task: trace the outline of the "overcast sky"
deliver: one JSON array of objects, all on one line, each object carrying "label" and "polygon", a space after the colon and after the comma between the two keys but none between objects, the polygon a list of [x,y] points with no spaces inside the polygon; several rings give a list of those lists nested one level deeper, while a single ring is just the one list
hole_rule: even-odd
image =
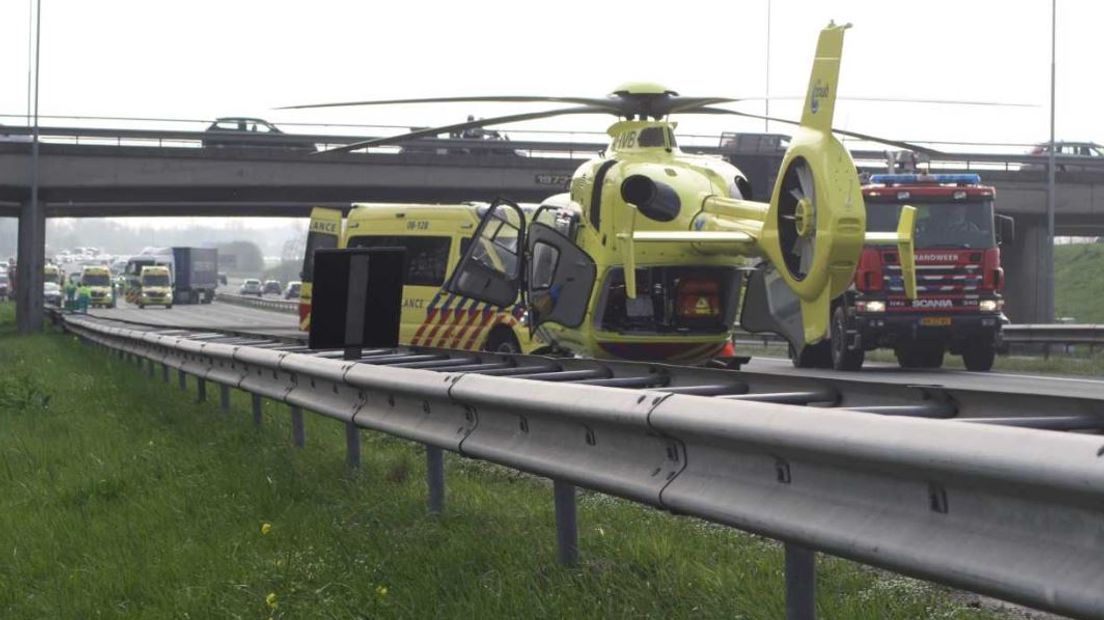
[{"label": "overcast sky", "polygon": [[[454,122],[468,113],[489,116],[517,111],[517,107],[496,104],[275,112],[279,105],[392,97],[497,94],[602,95],[626,80],[658,81],[686,95],[761,96],[766,91],[767,0],[712,2],[688,0],[663,4],[560,0],[542,3],[518,1],[421,2],[195,0],[43,0],[40,114],[204,119],[222,115],[254,115],[278,122],[331,122],[420,126]],[[881,0],[771,0],[769,91],[775,95],[804,95],[817,33],[831,19],[855,24],[846,39],[839,93],[843,96],[967,99],[1038,104],[1028,109],[847,102],[838,105],[836,127],[909,140],[1036,143],[1049,137],[1050,0],[932,0],[908,4]],[[1104,4],[1095,0],[1058,0],[1057,134],[1059,139],[1104,141],[1097,111],[1104,89],[1098,76],[1100,24],[1104,23]],[[0,114],[22,114],[26,109],[29,0],[2,0],[0,12],[5,35],[0,41]],[[729,118],[680,117],[680,132],[762,131],[763,123]],[[508,128],[513,131],[532,127],[602,131],[610,119],[586,116]],[[771,104],[773,114],[797,118],[800,102],[778,101]],[[761,113],[762,102],[741,103],[736,108]]]}]

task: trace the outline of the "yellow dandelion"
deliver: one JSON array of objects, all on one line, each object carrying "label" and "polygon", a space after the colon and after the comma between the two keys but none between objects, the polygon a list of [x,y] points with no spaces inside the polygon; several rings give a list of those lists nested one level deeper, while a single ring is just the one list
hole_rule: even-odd
[{"label": "yellow dandelion", "polygon": [[262,535],[266,535],[270,532],[272,528],[271,524],[267,522],[263,522],[260,528],[260,532]]},{"label": "yellow dandelion", "polygon": [[378,597],[384,598],[388,595],[388,590],[387,586],[381,585],[377,586],[375,590]]},{"label": "yellow dandelion", "polygon": [[276,592],[271,592],[265,597],[265,602],[268,607],[272,609],[276,609],[278,605]]}]

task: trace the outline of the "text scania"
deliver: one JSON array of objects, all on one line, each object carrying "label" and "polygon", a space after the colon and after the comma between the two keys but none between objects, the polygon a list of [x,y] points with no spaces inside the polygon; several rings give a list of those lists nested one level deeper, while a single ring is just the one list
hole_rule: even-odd
[{"label": "text scania", "polygon": [[918,308],[953,308],[953,302],[949,299],[927,299],[919,298],[912,301],[912,306]]}]

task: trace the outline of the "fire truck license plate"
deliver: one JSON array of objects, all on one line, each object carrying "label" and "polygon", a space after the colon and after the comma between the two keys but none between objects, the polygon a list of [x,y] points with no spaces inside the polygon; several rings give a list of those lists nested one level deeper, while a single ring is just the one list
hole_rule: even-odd
[{"label": "fire truck license plate", "polygon": [[921,319],[921,325],[926,326],[950,326],[953,320],[949,317],[927,317]]}]

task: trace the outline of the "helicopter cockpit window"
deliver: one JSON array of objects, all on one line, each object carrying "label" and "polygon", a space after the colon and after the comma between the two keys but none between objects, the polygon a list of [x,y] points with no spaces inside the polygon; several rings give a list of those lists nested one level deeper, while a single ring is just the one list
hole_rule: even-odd
[{"label": "helicopter cockpit window", "polygon": [[533,221],[548,226],[565,237],[573,241],[575,240],[578,224],[579,216],[578,212],[566,209],[549,206],[544,206],[538,210],[536,215]]},{"label": "helicopter cockpit window", "polygon": [[558,249],[548,243],[538,242],[533,246],[530,288],[535,291],[545,290],[551,287],[553,278],[560,253]]},{"label": "helicopter cockpit window", "polygon": [[665,147],[665,134],[666,128],[662,127],[646,127],[640,131],[637,144],[641,147]]},{"label": "helicopter cockpit window", "polygon": [[475,240],[476,246],[472,253],[472,259],[492,270],[500,273],[509,278],[516,278],[518,274],[518,249],[519,223],[513,209],[497,209],[482,236]]}]

